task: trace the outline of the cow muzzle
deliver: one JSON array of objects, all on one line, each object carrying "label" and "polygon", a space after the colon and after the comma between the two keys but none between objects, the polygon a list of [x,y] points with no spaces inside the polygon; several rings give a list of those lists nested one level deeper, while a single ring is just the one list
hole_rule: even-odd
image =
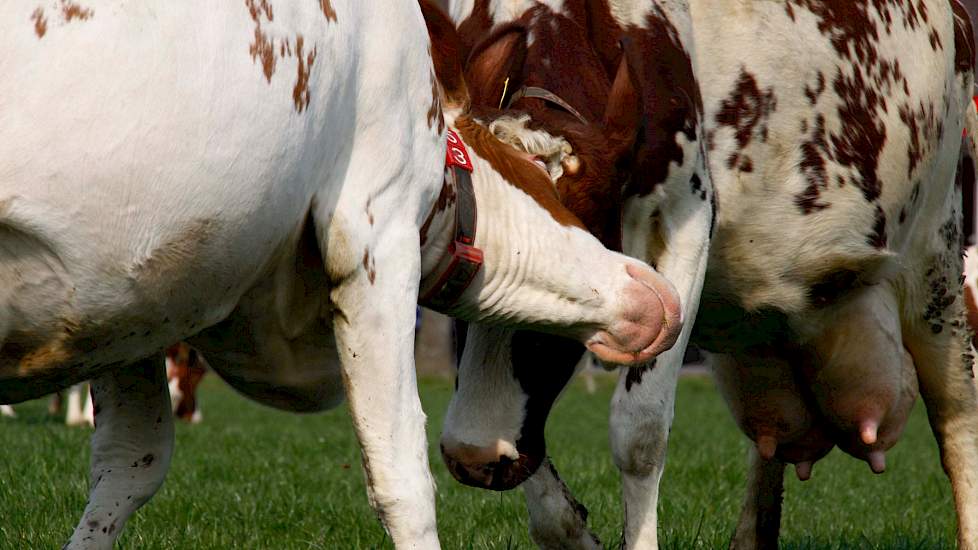
[{"label": "cow muzzle", "polygon": [[443,437],[441,447],[443,460],[454,478],[461,483],[473,487],[501,491],[509,490],[518,486],[532,475],[542,463],[545,453],[520,453],[513,444],[500,440],[490,445],[484,446],[469,445],[455,441],[451,438]]},{"label": "cow muzzle", "polygon": [[613,321],[606,330],[600,330],[584,341],[587,348],[606,364],[635,365],[645,363],[674,345],[681,331],[683,319],[679,296],[672,284],[658,273],[646,267],[627,263],[625,269],[629,279],[622,290],[619,309]]}]

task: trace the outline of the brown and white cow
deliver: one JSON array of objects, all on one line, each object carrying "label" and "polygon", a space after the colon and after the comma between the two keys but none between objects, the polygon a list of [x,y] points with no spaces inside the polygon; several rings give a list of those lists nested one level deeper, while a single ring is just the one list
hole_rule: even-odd
[{"label": "brown and white cow", "polygon": [[166,372],[172,410],[175,417],[183,421],[196,424],[202,421],[203,417],[197,398],[197,389],[207,371],[206,362],[198,351],[185,342],[181,342],[169,347],[165,350]]},{"label": "brown and white cow", "polygon": [[[547,173],[529,156],[500,142],[467,110],[468,95],[455,58],[429,45],[420,11],[414,2],[346,1],[295,3],[253,0],[202,7],[185,1],[162,5],[88,0],[45,5],[4,3],[0,9],[3,78],[0,82],[0,375],[0,402],[21,402],[91,378],[96,408],[89,500],[68,548],[110,548],[130,515],[158,490],[172,457],[173,429],[161,351],[174,341],[188,340],[235,389],[268,405],[302,412],[334,407],[346,395],[362,447],[370,501],[398,548],[437,548],[433,482],[428,468],[423,414],[417,394],[412,351],[416,301],[423,287],[431,301],[469,320],[540,328],[576,338],[608,360],[639,362],[671,344],[679,329],[677,296],[665,279],[639,261],[606,250],[556,198]],[[444,106],[435,69],[446,85]]]},{"label": "brown and white cow", "polygon": [[[978,415],[969,342],[959,284],[961,195],[954,183],[964,121],[973,135],[975,118],[971,103],[973,43],[969,21],[957,2],[802,0],[727,2],[586,2],[565,2],[468,2],[453,11],[463,32],[468,28],[497,32],[515,19],[530,27],[525,43],[530,51],[558,18],[576,18],[579,28],[592,29],[609,11],[619,31],[590,37],[623,37],[629,67],[643,102],[645,144],[656,147],[670,177],[703,158],[711,181],[686,175],[689,190],[715,188],[717,221],[692,341],[719,354],[721,381],[742,425],[771,461],[756,455],[754,473],[762,466],[781,474],[784,459],[798,462],[803,476],[824,448],[802,445],[815,428],[826,427],[828,440],[881,471],[885,451],[896,442],[919,383],[955,497],[961,547],[978,545]],[[509,355],[467,344],[460,371],[458,399],[453,400],[443,438],[500,450],[518,447],[528,425],[540,425],[561,385],[548,361],[520,362],[527,348],[515,337],[497,331],[511,341]],[[616,464],[622,469],[626,507],[625,541],[628,547],[656,547],[657,488],[664,461],[678,362],[671,351],[659,357],[654,369],[623,372],[612,406],[611,435]],[[749,390],[774,391],[787,386],[786,396],[798,395],[798,383],[810,390],[811,398],[795,403],[813,422],[766,434],[748,409],[736,410]],[[626,198],[625,240],[632,236],[655,253],[687,248],[658,217],[630,217]],[[662,114],[696,96],[686,90],[698,90],[703,109],[694,132],[674,125]],[[537,56],[566,79],[590,63],[553,49]],[[520,481],[528,474],[510,475],[504,470],[533,463],[520,457],[519,461],[497,460],[480,480]],[[637,159],[629,186],[661,184],[663,172]],[[555,344],[534,348],[538,358],[560,357]],[[689,154],[668,155],[669,151],[686,151],[691,136],[705,136]],[[494,402],[472,403],[476,391],[493,396]],[[569,533],[561,545],[588,545]],[[672,273],[653,255],[646,258],[671,277]],[[759,541],[740,537],[734,542],[749,546]],[[591,54],[601,58],[601,45],[594,41]],[[514,61],[530,65],[532,53]],[[622,205],[612,202],[606,212],[617,212]],[[475,412],[488,423],[474,424]],[[860,346],[860,336],[874,343]]]}]

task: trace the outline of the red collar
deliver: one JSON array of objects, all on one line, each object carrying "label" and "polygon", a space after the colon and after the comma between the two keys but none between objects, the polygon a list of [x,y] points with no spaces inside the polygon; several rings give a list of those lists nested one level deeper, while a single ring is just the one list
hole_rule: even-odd
[{"label": "red collar", "polygon": [[[455,186],[456,196],[454,227],[454,237],[446,252],[431,275],[422,279],[419,295],[419,304],[440,311],[449,310],[458,300],[471,283],[481,268],[483,261],[483,252],[474,246],[476,232],[477,212],[475,198],[471,178],[473,167],[465,146],[457,134],[449,128],[447,132],[446,169],[446,178],[451,177]],[[435,214],[433,210],[429,218]]]}]

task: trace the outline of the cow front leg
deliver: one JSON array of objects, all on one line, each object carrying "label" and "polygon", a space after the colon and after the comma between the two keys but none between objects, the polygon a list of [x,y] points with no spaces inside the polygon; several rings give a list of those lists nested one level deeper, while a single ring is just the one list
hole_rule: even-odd
[{"label": "cow front leg", "polygon": [[593,550],[603,548],[599,540],[587,527],[587,509],[575,499],[559,476],[554,466],[548,457],[536,472],[521,485],[526,499],[529,518],[529,529],[532,540],[542,549]]},{"label": "cow front leg", "polygon": [[767,461],[760,456],[755,446],[751,445],[749,452],[749,461],[746,491],[738,524],[729,546],[730,550],[777,550],[783,497],[785,463],[775,458]]},{"label": "cow front leg", "polygon": [[70,549],[110,549],[131,514],[151,498],[162,484],[170,462],[174,435],[162,356],[155,356],[103,375],[90,383],[96,410],[96,427],[92,440],[89,499],[83,515],[66,547]]},{"label": "cow front leg", "polygon": [[659,484],[665,463],[668,436],[674,412],[675,391],[679,372],[698,308],[706,270],[713,223],[712,203],[707,197],[712,190],[705,174],[701,180],[704,192],[691,194],[683,187],[671,189],[669,193],[678,194],[651,216],[639,216],[640,221],[631,224],[634,229],[626,237],[626,253],[652,263],[663,276],[673,283],[681,299],[684,326],[674,346],[657,357],[649,366],[622,368],[611,406],[610,435],[613,458],[622,475],[625,516],[623,546],[627,548],[657,549],[657,508]]},{"label": "cow front leg", "polygon": [[436,530],[434,484],[428,465],[425,419],[418,394],[413,354],[415,315],[420,264],[416,230],[388,234],[364,255],[377,260],[367,261],[331,290],[331,298],[334,308],[334,327],[350,411],[361,448],[369,501],[397,548],[437,548],[439,544]]},{"label": "cow front leg", "polygon": [[978,549],[978,400],[976,396],[972,353],[966,332],[946,326],[937,334],[936,328],[926,327],[905,340],[913,358],[917,372],[920,392],[925,402],[930,424],[939,446],[943,468],[951,483],[958,520],[958,542],[961,549]]},{"label": "cow front leg", "polygon": [[659,484],[665,463],[668,436],[674,412],[675,389],[683,354],[671,350],[658,357],[654,365],[623,369],[612,401],[610,424],[611,447],[615,463],[621,472],[625,517],[622,541],[625,549],[657,549],[657,508]]}]

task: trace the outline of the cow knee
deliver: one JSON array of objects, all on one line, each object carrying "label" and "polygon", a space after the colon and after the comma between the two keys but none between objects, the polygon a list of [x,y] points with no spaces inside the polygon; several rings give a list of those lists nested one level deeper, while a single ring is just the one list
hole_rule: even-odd
[{"label": "cow knee", "polygon": [[642,424],[624,432],[612,429],[612,441],[613,459],[616,466],[623,474],[638,477],[645,477],[661,470],[664,464],[668,441],[669,429],[670,422],[651,422]]}]

